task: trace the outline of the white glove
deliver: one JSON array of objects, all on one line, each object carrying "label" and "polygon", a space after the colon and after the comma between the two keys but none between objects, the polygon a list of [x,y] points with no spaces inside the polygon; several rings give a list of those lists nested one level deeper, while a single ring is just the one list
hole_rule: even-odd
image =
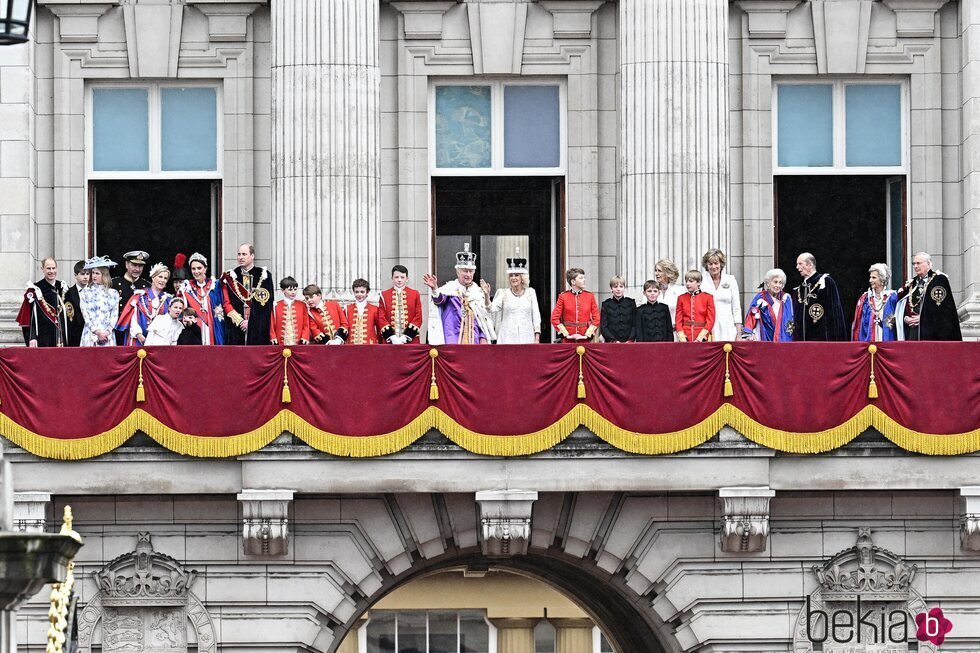
[{"label": "white glove", "polygon": [[397,345],[402,344],[406,344],[407,340],[405,336],[396,334],[388,338],[389,343]]},{"label": "white glove", "polygon": [[330,339],[327,343],[329,345],[339,345],[344,344],[344,343],[343,339],[338,336],[333,337],[335,338]]}]

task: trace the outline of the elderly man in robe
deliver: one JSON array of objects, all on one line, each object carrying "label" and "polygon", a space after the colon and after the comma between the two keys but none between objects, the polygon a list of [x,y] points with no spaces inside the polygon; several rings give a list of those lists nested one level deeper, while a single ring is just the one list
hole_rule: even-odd
[{"label": "elderly man in robe", "polygon": [[457,278],[439,287],[436,275],[428,274],[423,275],[423,283],[431,289],[428,334],[428,343],[432,345],[447,344],[487,344],[495,339],[494,325],[488,310],[490,299],[486,291],[474,282],[477,256],[466,243],[462,252],[457,252],[455,269]]}]

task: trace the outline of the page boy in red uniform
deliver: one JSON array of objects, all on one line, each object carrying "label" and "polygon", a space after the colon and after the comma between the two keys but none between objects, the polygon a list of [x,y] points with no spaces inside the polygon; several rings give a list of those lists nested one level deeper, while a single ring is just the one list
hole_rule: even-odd
[{"label": "page boy in red uniform", "polygon": [[346,314],[336,301],[328,300],[323,300],[321,288],[315,284],[311,284],[304,288],[303,293],[308,308],[310,319],[311,343],[336,345],[345,343],[349,335],[349,326]]},{"label": "page boy in red uniform", "polygon": [[298,344],[308,344],[310,339],[309,313],[306,304],[298,299],[298,284],[294,278],[287,276],[281,280],[280,285],[284,298],[276,303],[273,309],[270,321],[270,344],[290,346]]},{"label": "page boy in red uniform", "polygon": [[711,339],[711,333],[715,320],[715,308],[712,295],[701,291],[700,287],[702,279],[701,273],[696,270],[689,270],[685,276],[685,286],[688,292],[678,297],[675,314],[675,327],[679,341],[686,341],[703,342]]},{"label": "page boy in red uniform", "polygon": [[422,324],[422,308],[420,294],[417,290],[408,287],[408,271],[406,267],[401,265],[395,265],[392,269],[392,287],[383,291],[380,296],[379,306],[398,338],[400,344],[411,343],[417,345],[420,341],[419,336]]},{"label": "page boy in red uniform", "polygon": [[384,341],[400,344],[400,339],[396,339],[396,334],[379,308],[367,300],[370,289],[369,283],[363,279],[356,279],[352,284],[355,301],[345,307],[346,316],[350,327],[349,344],[377,344]]},{"label": "page boy in red uniform", "polygon": [[600,317],[599,308],[594,295],[586,290],[586,278],[584,270],[577,268],[572,268],[567,271],[566,276],[570,289],[559,294],[551,318],[552,325],[561,341],[570,343],[591,340],[599,330]]}]

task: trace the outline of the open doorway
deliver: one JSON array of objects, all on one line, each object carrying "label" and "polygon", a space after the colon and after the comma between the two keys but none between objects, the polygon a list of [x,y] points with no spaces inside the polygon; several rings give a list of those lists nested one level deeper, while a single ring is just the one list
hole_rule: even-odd
[{"label": "open doorway", "polygon": [[441,283],[454,277],[455,255],[467,242],[478,255],[478,277],[486,280],[494,290],[507,287],[506,258],[514,255],[515,247],[520,247],[521,256],[528,258],[530,284],[536,291],[542,316],[541,342],[550,342],[551,330],[547,323],[552,301],[561,287],[557,281],[563,267],[560,226],[562,222],[561,178],[541,177],[437,177],[432,180],[433,186],[435,270]]},{"label": "open doorway", "polygon": [[906,209],[904,176],[777,176],[775,180],[777,266],[786,271],[790,288],[799,284],[800,279],[795,270],[796,258],[802,252],[811,252],[816,258],[818,271],[831,273],[838,285],[845,312],[845,319],[850,322],[859,295],[867,289],[868,269],[872,263],[886,262],[891,270],[891,286],[895,287],[902,282],[906,258]]},{"label": "open doorway", "polygon": [[210,272],[216,275],[220,272],[220,262],[215,257],[220,248],[219,233],[220,182],[209,180],[126,181],[94,181],[90,183],[89,196],[91,221],[89,251],[96,254],[109,256],[119,263],[123,253],[137,248],[149,252],[151,263],[162,262],[170,267],[179,251],[188,256],[196,251],[205,254],[211,263]]}]

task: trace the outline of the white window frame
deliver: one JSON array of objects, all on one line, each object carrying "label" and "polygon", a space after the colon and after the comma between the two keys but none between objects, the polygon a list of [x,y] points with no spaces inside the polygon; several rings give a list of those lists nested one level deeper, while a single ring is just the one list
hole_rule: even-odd
[{"label": "white window frame", "polygon": [[[564,176],[567,166],[567,82],[565,78],[536,77],[519,79],[499,78],[459,78],[430,80],[428,92],[428,116],[429,170],[430,176]],[[446,86],[491,86],[491,166],[486,168],[440,168],[436,166],[436,139],[435,118],[436,88]],[[504,86],[559,86],[559,163],[558,167],[538,168],[517,168],[504,166]]]},{"label": "white window frame", "polygon": [[[772,169],[774,175],[907,175],[910,158],[909,114],[909,81],[907,77],[861,77],[827,79],[819,77],[778,79],[774,81],[771,102]],[[877,85],[900,86],[901,154],[903,163],[898,166],[846,166],[846,86],[864,86]],[[832,112],[833,166],[779,166],[778,99],[779,87],[793,85],[823,85],[832,87]]]},{"label": "white window frame", "polygon": [[[497,630],[484,611],[468,608],[461,608],[457,609],[449,608],[405,609],[394,608],[396,609],[379,610],[383,612],[403,613],[408,612],[420,612],[426,614],[426,650],[428,650],[429,630],[429,612],[436,611],[455,611],[457,615],[457,651],[461,644],[459,640],[459,621],[461,612],[480,612],[488,628],[488,647],[489,653],[497,653]],[[369,611],[366,619],[356,632],[357,636],[357,648],[359,653],[367,653],[367,628],[371,620],[371,612]],[[397,640],[397,617],[396,619],[396,644]]]},{"label": "white window frame", "polygon": [[[208,81],[186,80],[162,82],[137,81],[130,82],[100,82],[87,85],[85,92],[85,160],[87,180],[190,180],[203,179],[220,180],[223,176],[224,143],[223,134],[223,87],[219,81]],[[162,143],[161,88],[187,88],[214,88],[216,92],[216,171],[162,171]],[[93,98],[95,89],[144,89],[148,90],[149,171],[94,171],[94,119]]]}]

